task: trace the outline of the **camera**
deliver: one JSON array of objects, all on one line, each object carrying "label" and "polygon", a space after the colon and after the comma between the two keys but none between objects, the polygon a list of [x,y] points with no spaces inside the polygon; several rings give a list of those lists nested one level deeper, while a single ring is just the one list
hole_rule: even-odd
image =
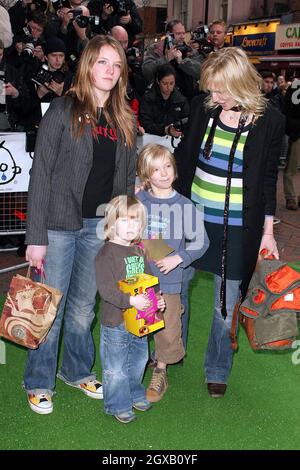
[{"label": "camera", "polygon": [[68,59],[67,62],[68,67],[71,72],[75,74],[76,72],[79,61],[79,58],[74,54],[70,54]]},{"label": "camera", "polygon": [[113,13],[118,16],[120,17],[122,16],[126,16],[131,9],[131,2],[128,0],[111,0],[103,3],[108,3],[113,7],[114,11]]},{"label": "camera", "polygon": [[173,33],[168,32],[164,40],[164,44],[163,49],[164,53],[168,50],[174,47],[182,53],[183,58],[185,58],[186,57],[188,53],[193,51],[193,49],[184,42],[180,44],[176,44],[175,40],[174,35]]},{"label": "camera", "polygon": [[163,48],[164,53],[168,50],[175,46],[175,41],[174,34],[172,33],[167,33],[166,38],[165,36]]},{"label": "camera", "polygon": [[21,40],[25,45],[22,51],[22,53],[24,53],[30,56],[33,56],[34,47],[37,40],[32,36],[30,28],[25,26],[22,30]]},{"label": "camera", "polygon": [[181,132],[184,130],[188,122],[189,117],[185,117],[178,120],[173,123],[173,127],[174,127],[176,131]]},{"label": "camera", "polygon": [[45,85],[45,83],[50,83],[52,80],[59,84],[63,83],[65,78],[65,73],[60,70],[51,71],[49,70],[47,65],[43,64],[31,78],[31,80],[35,83],[39,85]]},{"label": "camera", "polygon": [[214,51],[214,45],[210,42],[208,41],[207,36],[209,32],[209,29],[207,25],[200,25],[196,30],[191,33],[191,41],[199,44],[199,53],[206,56],[207,55],[211,52]]},{"label": "camera", "polygon": [[52,1],[52,5],[56,11],[62,8],[67,8],[71,9],[70,1],[68,0],[57,0],[56,2]]},{"label": "camera", "polygon": [[76,21],[77,25],[81,28],[86,28],[89,24],[93,26],[97,26],[100,24],[100,20],[99,16],[85,16],[82,14],[82,10],[80,7],[79,9],[71,10],[71,12],[73,16],[73,21]]},{"label": "camera", "polygon": [[143,59],[142,54],[139,48],[137,47],[131,47],[126,50],[127,63],[130,68],[134,71],[140,70],[142,65]]}]

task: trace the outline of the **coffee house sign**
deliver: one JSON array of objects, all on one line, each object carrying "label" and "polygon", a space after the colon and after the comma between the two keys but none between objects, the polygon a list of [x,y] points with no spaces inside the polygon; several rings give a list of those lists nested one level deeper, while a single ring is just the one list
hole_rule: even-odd
[{"label": "coffee house sign", "polygon": [[275,50],[279,50],[300,49],[300,23],[296,23],[292,24],[280,25],[277,26],[275,42]]}]

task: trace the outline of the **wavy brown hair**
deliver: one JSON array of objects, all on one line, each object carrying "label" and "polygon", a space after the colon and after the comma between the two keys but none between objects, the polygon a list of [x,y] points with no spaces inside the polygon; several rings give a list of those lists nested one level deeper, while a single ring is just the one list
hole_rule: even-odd
[{"label": "wavy brown hair", "polygon": [[104,46],[110,46],[118,53],[121,59],[121,72],[120,77],[114,88],[110,92],[109,98],[106,101],[103,110],[106,119],[109,125],[120,133],[122,141],[132,148],[134,144],[134,135],[135,129],[132,111],[128,104],[126,90],[127,90],[128,72],[126,57],[123,49],[121,45],[117,40],[110,36],[97,35],[89,41],[81,56],[76,74],[74,84],[67,93],[73,98],[71,131],[76,140],[83,135],[86,124],[90,124],[94,130],[98,121],[97,110],[97,101],[95,92],[92,72],[92,68],[98,58],[100,50]]}]

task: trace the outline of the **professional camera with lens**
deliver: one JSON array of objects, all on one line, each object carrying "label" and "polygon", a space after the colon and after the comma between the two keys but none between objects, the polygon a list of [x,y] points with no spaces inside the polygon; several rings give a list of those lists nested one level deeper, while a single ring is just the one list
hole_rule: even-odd
[{"label": "professional camera with lens", "polygon": [[[52,5],[56,11],[62,8],[67,8],[71,9],[71,5],[69,0],[58,0],[54,2],[52,2]],[[43,1],[45,0],[41,0]]]},{"label": "professional camera with lens", "polygon": [[200,25],[196,30],[191,33],[191,42],[195,42],[199,44],[199,53],[205,56],[209,54],[210,52],[214,51],[214,46],[212,43],[208,41],[207,36],[209,32],[209,29],[207,25]]},{"label": "professional camera with lens", "polygon": [[164,53],[168,50],[174,47],[182,53],[182,57],[184,58],[186,57],[188,53],[193,51],[193,49],[184,42],[180,44],[176,44],[175,40],[174,35],[173,33],[168,32],[164,40],[164,45],[163,47]]},{"label": "professional camera with lens", "polygon": [[67,61],[67,65],[70,71],[75,74],[79,63],[79,58],[74,54],[70,54],[68,59]]},{"label": "professional camera with lens", "polygon": [[178,120],[173,123],[173,127],[179,132],[183,132],[186,127],[189,118],[187,117],[186,117]]},{"label": "professional camera with lens", "polygon": [[127,63],[130,68],[134,71],[140,70],[142,66],[143,58],[142,54],[139,48],[137,47],[131,47],[126,50]]},{"label": "professional camera with lens", "polygon": [[21,34],[21,41],[25,44],[23,48],[22,53],[31,56],[33,56],[33,52],[34,50],[35,44],[37,41],[37,39],[32,37],[31,31],[29,26],[23,28]]},{"label": "professional camera with lens", "polygon": [[103,3],[109,3],[113,8],[114,9],[113,14],[114,14],[120,17],[122,16],[126,16],[128,13],[128,11],[130,15],[131,6],[131,2],[127,0],[109,0],[106,2]]},{"label": "professional camera with lens", "polygon": [[73,16],[73,21],[76,21],[77,25],[81,28],[86,28],[89,24],[92,26],[97,26],[100,24],[100,20],[99,16],[84,16],[82,13],[82,9],[80,8],[78,9],[72,10],[71,12]]},{"label": "professional camera with lens", "polygon": [[169,32],[168,32],[165,37],[164,42],[163,49],[164,53],[168,50],[175,46],[175,41],[174,34]]},{"label": "professional camera with lens", "polygon": [[65,73],[60,70],[51,71],[49,70],[47,65],[43,64],[31,78],[31,80],[35,83],[39,85],[45,85],[46,83],[50,83],[52,80],[59,84],[63,83],[65,79]]}]

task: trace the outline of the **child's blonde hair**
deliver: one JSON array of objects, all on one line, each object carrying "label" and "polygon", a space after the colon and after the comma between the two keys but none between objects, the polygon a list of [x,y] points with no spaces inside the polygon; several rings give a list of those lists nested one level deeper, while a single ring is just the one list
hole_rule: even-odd
[{"label": "child's blonde hair", "polygon": [[147,219],[146,214],[146,210],[143,204],[134,196],[121,195],[114,198],[107,204],[105,211],[105,219],[104,234],[106,239],[110,239],[114,237],[114,232],[115,224],[118,218],[123,217],[136,218],[140,220],[141,224],[140,232],[137,238],[138,241],[141,238],[145,228]]},{"label": "child's blonde hair", "polygon": [[159,144],[146,144],[142,149],[138,156],[137,169],[138,176],[140,180],[144,185],[145,189],[150,189],[150,178],[153,174],[156,160],[161,159],[169,159],[173,167],[174,173],[174,181],[178,175],[176,163],[174,156],[167,147]]}]

